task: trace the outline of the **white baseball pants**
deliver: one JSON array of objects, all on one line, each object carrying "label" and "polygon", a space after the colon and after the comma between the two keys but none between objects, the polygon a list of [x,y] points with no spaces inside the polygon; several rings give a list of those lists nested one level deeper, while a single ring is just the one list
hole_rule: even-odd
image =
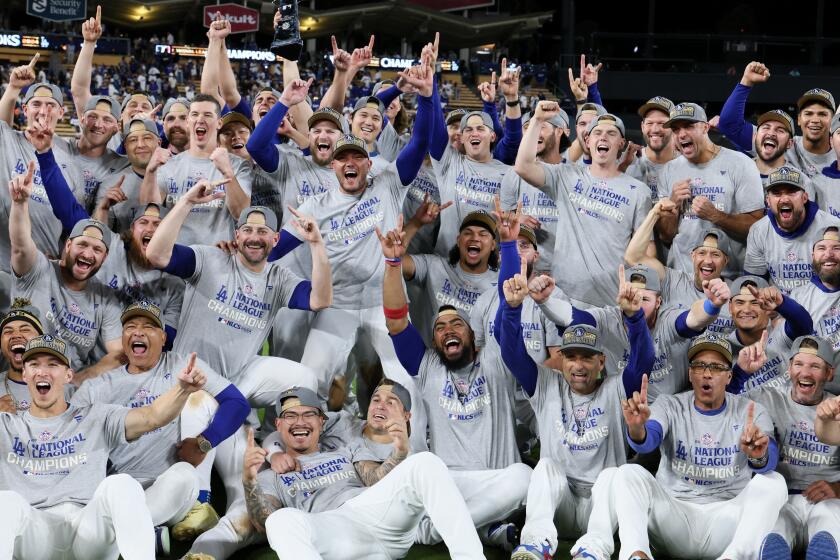
[{"label": "white baseball pants", "polygon": [[831,534],[837,543],[840,543],[840,499],[827,499],[815,504],[808,501],[802,494],[789,496],[787,502],[782,508],[773,531],[780,534],[794,551],[804,551],[811,538],[818,532],[825,531]]}]

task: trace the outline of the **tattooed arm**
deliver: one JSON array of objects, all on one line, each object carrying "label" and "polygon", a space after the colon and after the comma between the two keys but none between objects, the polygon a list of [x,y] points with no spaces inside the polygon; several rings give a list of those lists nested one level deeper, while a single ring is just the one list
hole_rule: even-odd
[{"label": "tattooed arm", "polygon": [[259,533],[265,533],[265,523],[268,516],[282,507],[282,505],[278,499],[273,496],[265,494],[260,488],[256,479],[252,480],[243,480],[243,484],[247,509],[250,520],[252,524]]},{"label": "tattooed arm", "polygon": [[391,435],[394,446],[394,450],[388,458],[382,463],[367,460],[359,461],[354,464],[357,473],[365,486],[371,486],[380,480],[385,476],[406,458],[409,453],[409,447],[407,431],[407,425],[405,420],[394,420],[386,425],[385,430]]}]

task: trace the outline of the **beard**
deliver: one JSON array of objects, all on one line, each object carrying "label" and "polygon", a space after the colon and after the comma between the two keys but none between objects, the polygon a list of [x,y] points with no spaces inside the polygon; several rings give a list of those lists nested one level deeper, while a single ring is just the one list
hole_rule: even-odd
[{"label": "beard", "polygon": [[815,273],[823,284],[834,286],[840,285],[840,268],[833,271],[822,271],[822,265],[815,261],[813,261],[812,266]]},{"label": "beard", "polygon": [[457,358],[450,358],[446,356],[442,350],[435,345],[435,351],[442,362],[450,370],[458,370],[463,368],[473,361],[475,352],[473,347],[465,347]]}]

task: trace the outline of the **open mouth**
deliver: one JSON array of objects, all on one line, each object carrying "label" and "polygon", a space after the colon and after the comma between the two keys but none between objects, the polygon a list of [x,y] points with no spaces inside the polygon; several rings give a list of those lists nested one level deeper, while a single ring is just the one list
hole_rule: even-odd
[{"label": "open mouth", "polygon": [[793,215],[793,208],[791,204],[780,204],[778,208],[779,216],[781,220],[786,221],[790,220]]},{"label": "open mouth", "polygon": [[705,265],[701,265],[699,268],[700,273],[703,278],[710,278],[714,274],[715,270],[714,266]]},{"label": "open mouth", "polygon": [[151,240],[152,236],[152,234],[144,234],[141,239],[141,244],[144,249],[148,246]]},{"label": "open mouth", "polygon": [[207,135],[207,128],[203,126],[198,126],[194,129],[195,131],[196,139],[200,141],[206,139]]},{"label": "open mouth", "polygon": [[444,342],[444,347],[445,353],[451,355],[456,353],[461,350],[462,346],[461,340],[458,337],[452,336],[445,339]]},{"label": "open mouth", "polygon": [[570,374],[571,381],[575,382],[582,383],[586,382],[588,380],[588,376],[585,372],[575,373],[574,372]]},{"label": "open mouth", "polygon": [[476,244],[468,244],[466,251],[468,256],[475,258],[479,257],[481,249],[480,245]]},{"label": "open mouth", "polygon": [[261,108],[258,113],[261,118],[265,116],[268,113],[269,109],[267,108]]},{"label": "open mouth", "polygon": [[75,266],[82,272],[89,272],[94,267],[95,261],[87,259],[83,257],[78,257],[75,262]]},{"label": "open mouth", "polygon": [[306,439],[310,436],[311,430],[307,428],[297,428],[290,431],[291,435],[297,443],[304,443]]},{"label": "open mouth", "polygon": [[838,261],[834,260],[827,260],[820,264],[820,269],[823,270],[836,270],[840,264]]},{"label": "open mouth", "polygon": [[763,148],[765,148],[769,150],[775,150],[778,146],[778,144],[776,140],[772,138],[767,138],[761,144]]},{"label": "open mouth", "polygon": [[245,249],[256,250],[262,250],[266,247],[265,243],[256,241],[249,241],[244,244]]},{"label": "open mouth", "polygon": [[351,169],[345,171],[344,176],[347,179],[354,179],[358,177],[358,171]]},{"label": "open mouth", "polygon": [[693,142],[689,141],[685,141],[683,142],[679,142],[679,145],[682,150],[687,150],[693,147]]},{"label": "open mouth", "polygon": [[386,416],[385,415],[380,413],[377,413],[373,415],[373,418],[380,421],[384,421],[386,420]]},{"label": "open mouth", "polygon": [[470,145],[474,147],[476,147],[480,146],[481,142],[480,139],[470,139],[469,142]]},{"label": "open mouth", "polygon": [[131,345],[131,351],[133,355],[138,356],[142,356],[146,354],[148,350],[148,346],[145,342],[141,341],[134,341]]},{"label": "open mouth", "polygon": [[38,394],[43,396],[48,394],[51,388],[51,383],[44,381],[39,381],[35,384]]},{"label": "open mouth", "polygon": [[369,126],[361,126],[360,129],[362,133],[369,135],[373,133],[373,128]]},{"label": "open mouth", "polygon": [[245,147],[245,144],[242,142],[236,142],[232,144],[231,145],[232,149],[235,150],[240,150]]},{"label": "open mouth", "polygon": [[329,153],[330,149],[330,145],[329,143],[325,143],[321,142],[323,143],[318,143],[316,147],[316,151],[319,155],[323,156],[327,156]]},{"label": "open mouth", "polygon": [[596,151],[601,154],[605,154],[608,153],[609,149],[608,145],[603,143],[599,143],[596,147]]},{"label": "open mouth", "polygon": [[22,356],[25,351],[25,343],[13,343],[10,347],[11,353],[16,356]]},{"label": "open mouth", "polygon": [[796,384],[800,391],[805,392],[809,392],[813,391],[816,385],[813,380],[807,380],[801,379]]},{"label": "open mouth", "polygon": [[706,395],[710,395],[712,392],[712,388],[711,384],[705,383],[701,385],[701,392]]}]

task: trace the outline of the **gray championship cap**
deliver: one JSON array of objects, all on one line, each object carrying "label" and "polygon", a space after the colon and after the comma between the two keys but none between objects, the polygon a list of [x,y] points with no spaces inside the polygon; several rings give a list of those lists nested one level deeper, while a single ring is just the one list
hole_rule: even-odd
[{"label": "gray championship cap", "polygon": [[51,98],[58,102],[61,107],[64,103],[64,98],[60,88],[58,86],[45,82],[40,82],[31,85],[24,96],[22,103],[25,106],[29,101],[35,97],[44,98]]},{"label": "gray championship cap", "polygon": [[343,136],[338,140],[336,141],[333,154],[333,158],[336,159],[341,153],[349,151],[356,151],[363,154],[367,157],[369,157],[369,155],[365,141],[353,135],[348,134]]},{"label": "gray championship cap", "polygon": [[805,353],[815,355],[822,359],[830,367],[834,367],[835,359],[836,354],[831,345],[826,339],[815,335],[805,335],[799,337],[793,341],[791,348],[790,359],[799,353]]},{"label": "gray championship cap", "polygon": [[132,118],[128,123],[126,123],[123,129],[123,138],[127,138],[131,133],[138,132],[149,132],[153,134],[157,137],[160,137],[160,133],[155,122],[149,119]]},{"label": "gray championship cap", "polygon": [[667,128],[671,128],[674,123],[679,121],[696,123],[697,122],[707,123],[708,119],[705,110],[698,104],[689,102],[685,102],[677,105],[673,108],[669,114],[669,119],[662,125]]},{"label": "gray championship cap", "polygon": [[16,298],[12,303],[12,307],[0,320],[0,332],[9,323],[15,321],[23,321],[27,322],[33,326],[40,336],[44,331],[39,310],[33,306],[29,299],[21,298]]},{"label": "gray championship cap", "polygon": [[586,135],[589,135],[595,127],[601,124],[609,124],[615,126],[619,131],[623,137],[625,137],[626,131],[623,121],[615,115],[608,113],[601,115],[599,115],[592,120],[586,128]]},{"label": "gray championship cap", "polygon": [[492,131],[494,130],[494,127],[492,119],[488,114],[482,111],[472,111],[465,114],[461,117],[459,129],[462,132],[466,126],[469,119],[474,116],[478,116],[482,121],[484,125]]},{"label": "gray championship cap", "polygon": [[103,242],[108,250],[110,246],[112,233],[108,227],[103,223],[93,219],[84,219],[76,222],[68,238],[71,240],[82,236],[98,240]]},{"label": "gray championship cap", "polygon": [[269,208],[262,206],[249,206],[241,211],[237,224],[237,230],[245,225],[265,226],[275,232],[278,232],[278,224],[276,214]]},{"label": "gray championship cap", "polygon": [[813,200],[814,194],[811,184],[806,175],[794,167],[784,166],[775,169],[769,173],[763,187],[765,193],[769,191],[776,186],[783,185],[791,186],[800,189],[809,195],[809,199]]},{"label": "gray championship cap", "polygon": [[132,217],[131,224],[132,224],[139,219],[145,217],[149,217],[163,219],[168,212],[168,209],[156,203],[147,203],[146,205],[132,208]]},{"label": "gray championship cap", "polygon": [[763,278],[753,275],[745,275],[738,278],[730,285],[731,295],[732,298],[741,295],[751,296],[752,295],[749,289],[750,284],[756,288],[760,289],[769,287],[768,282]]},{"label": "gray championship cap", "polygon": [[146,99],[154,109],[155,103],[156,105],[154,96],[148,94],[143,92],[133,92],[125,95],[120,109],[124,112],[128,104],[133,98],[138,97],[142,97]]},{"label": "gray championship cap", "polygon": [[580,118],[583,114],[590,114],[594,115],[599,116],[607,114],[607,110],[602,105],[590,102],[587,102],[580,106],[577,112],[575,119],[575,123],[576,125]]},{"label": "gray championship cap", "polygon": [[432,323],[432,328],[434,331],[434,324],[440,319],[446,317],[456,316],[465,322],[468,327],[470,326],[470,314],[464,310],[450,305],[443,305],[440,306],[433,322]]},{"label": "gray championship cap", "polygon": [[525,225],[520,225],[519,236],[524,237],[531,243],[534,249],[538,249],[538,246],[536,238],[536,234],[534,230],[530,227]]},{"label": "gray championship cap", "polygon": [[276,406],[276,412],[278,417],[291,408],[298,406],[305,406],[315,408],[323,417],[325,414],[322,405],[316,394],[312,390],[301,387],[294,387],[284,391],[278,396]]},{"label": "gray championship cap", "polygon": [[692,339],[687,355],[688,361],[692,360],[695,355],[704,350],[711,350],[720,353],[727,361],[731,366],[733,357],[731,345],[725,337],[719,334],[707,332]]},{"label": "gray championship cap", "polygon": [[24,362],[39,354],[49,354],[59,358],[68,368],[70,365],[70,360],[67,354],[66,343],[59,338],[51,335],[42,335],[31,339],[27,342],[22,359]]},{"label": "gray championship cap", "polygon": [[374,390],[374,393],[379,392],[389,392],[395,395],[400,401],[406,411],[411,411],[411,407],[412,405],[410,393],[405,387],[397,382],[387,378],[383,378],[378,384]]},{"label": "gray championship cap", "polygon": [[451,111],[446,115],[445,122],[447,126],[457,123],[460,124],[462,117],[468,112],[464,109],[455,109]]},{"label": "gray championship cap", "polygon": [[385,107],[382,101],[378,98],[374,96],[366,96],[358,99],[354,106],[353,113],[354,113],[364,108],[371,108],[377,110],[380,114],[384,114],[385,111]]},{"label": "gray championship cap", "polygon": [[832,112],[836,110],[835,100],[832,94],[827,90],[820,88],[814,88],[804,93],[797,101],[797,109],[801,111],[803,107],[811,103],[819,103],[830,108]]},{"label": "gray championship cap", "polygon": [[568,326],[563,332],[560,347],[561,351],[576,349],[586,350],[603,355],[603,349],[600,341],[598,331],[590,325],[582,324]]},{"label": "gray championship cap", "polygon": [[729,239],[722,230],[716,228],[712,228],[704,231],[700,242],[692,248],[692,251],[702,247],[710,248],[719,250],[729,257],[732,255]]},{"label": "gray championship cap", "polygon": [[321,121],[329,121],[333,123],[339,131],[343,131],[342,119],[342,115],[334,109],[327,107],[323,107],[312,113],[308,120],[308,127],[312,128],[315,123]]},{"label": "gray championship cap", "polygon": [[125,324],[130,319],[137,316],[148,318],[160,329],[164,329],[161,313],[161,309],[155,304],[151,302],[143,300],[132,304],[125,308],[121,316],[121,324]]},{"label": "gray championship cap", "polygon": [[674,106],[674,103],[668,98],[661,96],[658,96],[651,98],[638,109],[637,114],[644,119],[648,112],[652,110],[657,110],[663,112],[666,116],[670,116],[670,113]]},{"label": "gray championship cap", "polygon": [[835,241],[840,242],[840,231],[837,226],[829,226],[824,228],[819,238],[815,240],[811,250],[814,246],[821,241]]},{"label": "gray championship cap", "polygon": [[181,113],[189,113],[190,101],[184,97],[179,97],[177,98],[171,98],[167,100],[162,110],[161,117],[163,120],[170,112]]},{"label": "gray championship cap", "polygon": [[483,227],[489,231],[495,236],[497,233],[497,227],[495,219],[492,215],[485,211],[481,210],[477,210],[466,215],[462,221],[459,228],[459,232],[465,228],[472,225]]},{"label": "gray championship cap", "polygon": [[659,293],[661,292],[661,283],[658,273],[652,268],[642,264],[639,264],[625,269],[625,280],[636,288],[650,290]]},{"label": "gray championship cap", "polygon": [[100,95],[98,96],[94,96],[89,99],[84,108],[85,113],[92,110],[101,110],[109,112],[117,120],[119,120],[121,116],[121,108],[118,102],[113,97]]},{"label": "gray championship cap", "polygon": [[759,116],[757,122],[757,126],[760,126],[766,122],[773,121],[781,123],[792,137],[795,135],[794,121],[787,112],[779,109],[773,109],[775,110],[767,111]]},{"label": "gray championship cap", "polygon": [[269,92],[275,99],[279,101],[282,95],[281,92],[271,87],[264,87],[259,90],[258,95],[261,93],[265,92]]},{"label": "gray championship cap", "polygon": [[246,127],[249,131],[253,131],[254,127],[253,121],[241,113],[234,111],[230,111],[221,117],[221,125],[219,129],[219,133],[227,126],[233,123],[238,123]]}]

